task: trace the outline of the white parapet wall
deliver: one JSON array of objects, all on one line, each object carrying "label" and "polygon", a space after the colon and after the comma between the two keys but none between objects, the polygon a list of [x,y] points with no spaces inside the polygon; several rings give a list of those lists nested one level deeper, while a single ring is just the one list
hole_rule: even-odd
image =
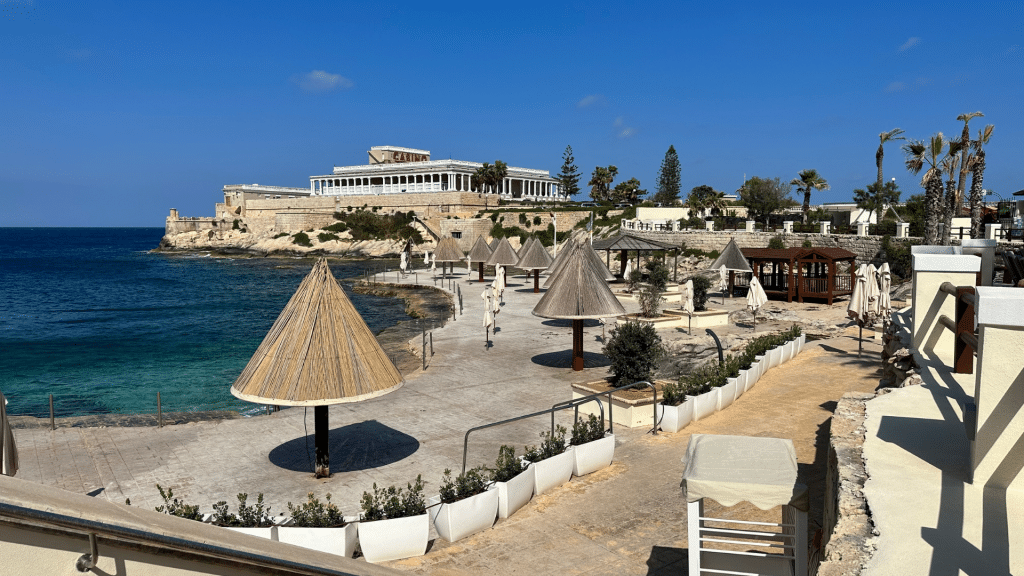
[{"label": "white parapet wall", "polygon": [[993,280],[995,252],[999,241],[988,239],[965,239],[961,241],[962,253],[977,256],[981,258],[981,279],[980,286],[992,286]]},{"label": "white parapet wall", "polygon": [[971,444],[971,462],[974,484],[1001,489],[1024,489],[1024,448],[1024,355],[1024,290],[1017,288],[991,287],[979,287],[977,291],[978,361],[974,398],[977,408],[976,436]]},{"label": "white parapet wall", "polygon": [[943,314],[955,319],[955,298],[941,291],[940,287],[945,282],[949,282],[956,286],[975,285],[977,273],[980,269],[981,259],[971,255],[920,253],[925,250],[935,248],[958,248],[960,247],[947,247],[919,246],[920,250],[912,254],[913,280],[913,302],[912,347],[927,355],[933,354],[950,366],[953,361],[954,334],[939,323],[939,319]]}]

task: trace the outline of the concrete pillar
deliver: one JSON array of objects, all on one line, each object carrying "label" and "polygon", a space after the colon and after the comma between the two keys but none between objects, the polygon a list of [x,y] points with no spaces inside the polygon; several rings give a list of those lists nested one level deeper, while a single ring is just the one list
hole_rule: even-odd
[{"label": "concrete pillar", "polygon": [[866,222],[857,222],[857,229],[856,236],[868,236],[869,224]]},{"label": "concrete pillar", "polygon": [[746,232],[750,233],[755,232],[755,221],[749,220],[745,221],[746,227]]},{"label": "concrete pillar", "polygon": [[996,240],[984,239],[963,239],[961,242],[962,253],[977,256],[981,258],[981,281],[977,284],[980,286],[991,286],[994,272],[994,261],[996,248],[998,243]]},{"label": "concrete pillar", "polygon": [[896,238],[909,238],[909,229],[910,223],[901,222],[897,224],[897,231]]},{"label": "concrete pillar", "polygon": [[999,235],[999,231],[1001,228],[1001,224],[994,224],[990,223],[985,225],[985,239],[992,240],[997,240]]},{"label": "concrete pillar", "polygon": [[714,221],[712,220],[707,220],[709,221],[705,221],[706,230],[709,231],[714,231]]},{"label": "concrete pillar", "polygon": [[784,233],[788,234],[792,234],[793,232],[793,221],[784,221],[783,223],[783,227]]},{"label": "concrete pillar", "polygon": [[[951,282],[954,286],[975,285],[976,275],[980,268],[981,260],[974,256],[955,254],[918,253],[912,253],[913,282],[912,335],[912,347],[926,355],[933,354],[948,366],[952,366],[954,354],[954,334],[937,321],[944,315],[955,319],[955,298],[939,290],[943,282]],[[947,247],[920,246],[919,248],[959,248]]]},{"label": "concrete pillar", "polygon": [[820,222],[820,234],[825,235],[829,235],[831,230],[831,222]]},{"label": "concrete pillar", "polygon": [[1024,437],[1024,410],[1020,409],[1024,401],[1024,338],[1024,290],[1017,288],[993,287],[979,287],[977,291],[977,315],[978,337],[977,363],[974,399],[976,406],[976,423],[971,450],[972,484],[1001,489],[1024,489],[1024,450],[1019,449]]}]

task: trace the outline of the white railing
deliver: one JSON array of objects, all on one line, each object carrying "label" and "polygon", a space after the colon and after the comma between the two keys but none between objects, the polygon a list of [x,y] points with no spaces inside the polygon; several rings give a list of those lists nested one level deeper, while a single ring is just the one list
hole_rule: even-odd
[{"label": "white railing", "polygon": [[241,184],[239,185],[225,185],[222,190],[226,191],[243,190],[247,191],[270,192],[294,194],[310,194],[310,188],[283,187],[281,186],[268,186],[256,184]]},{"label": "white railing", "polygon": [[[457,160],[432,160],[428,161],[368,165],[333,167],[333,175],[341,174],[392,172],[397,173],[412,171],[420,172],[425,169],[448,168],[463,168],[474,171],[478,168],[482,167],[482,163]],[[549,177],[549,171],[544,170],[513,167],[508,167],[507,177],[528,176],[534,176]],[[313,181],[320,179],[329,179],[332,175],[312,176]]]}]

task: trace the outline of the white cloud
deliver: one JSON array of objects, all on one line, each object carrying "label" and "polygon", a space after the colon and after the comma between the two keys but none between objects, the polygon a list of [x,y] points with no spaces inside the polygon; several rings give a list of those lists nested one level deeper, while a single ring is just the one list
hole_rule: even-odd
[{"label": "white cloud", "polygon": [[910,37],[904,44],[899,47],[899,51],[902,52],[907,50],[916,46],[921,43],[921,38],[917,37]]},{"label": "white cloud", "polygon": [[902,91],[907,89],[907,85],[903,82],[898,81],[890,83],[885,89],[885,92],[892,93]]},{"label": "white cloud", "polygon": [[323,93],[340,90],[345,90],[351,88],[354,84],[352,81],[340,75],[331,73],[321,70],[314,70],[309,73],[295,76],[292,80],[304,91],[312,93]]},{"label": "white cloud", "polygon": [[596,106],[604,103],[605,100],[602,94],[591,94],[593,95],[588,95],[581,99],[577,104],[577,108],[587,108]]},{"label": "white cloud", "polygon": [[637,130],[632,127],[627,127],[619,132],[618,137],[621,138],[628,138],[636,134]]},{"label": "white cloud", "polygon": [[619,116],[615,119],[613,126],[617,131],[617,136],[620,138],[628,138],[633,136],[637,133],[637,129],[626,124],[624,117]]}]

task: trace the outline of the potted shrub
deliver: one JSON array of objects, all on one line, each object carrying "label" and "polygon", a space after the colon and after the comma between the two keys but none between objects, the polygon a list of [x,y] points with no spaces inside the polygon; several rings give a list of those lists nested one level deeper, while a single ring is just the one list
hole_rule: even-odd
[{"label": "potted shrub", "polygon": [[725,378],[725,384],[721,385],[719,404],[719,410],[726,409],[741,393],[739,389],[737,377],[739,373],[739,360],[731,355],[725,358],[723,363],[717,366],[719,374],[719,380]]},{"label": "potted shrub", "polygon": [[716,363],[708,363],[680,379],[680,383],[688,396],[693,398],[693,420],[696,421],[711,415],[719,409],[721,387],[725,382],[723,377],[720,382]]},{"label": "potted shrub", "polygon": [[611,332],[609,339],[602,351],[608,358],[611,363],[610,367],[612,384],[619,386],[640,381],[651,381],[658,366],[658,361],[664,356],[665,352],[662,341],[653,324],[634,321],[626,321],[618,324]]},{"label": "potted shrub", "polygon": [[227,501],[221,501],[213,505],[214,513],[211,522],[216,525],[228,528],[232,530],[269,539],[275,539],[276,528],[269,514],[271,508],[264,505],[263,493],[259,493],[256,504],[252,506],[247,505],[248,493],[241,493],[237,495],[238,505],[238,514],[230,513]]},{"label": "potted shrub", "polygon": [[485,469],[472,469],[452,479],[450,470],[446,469],[441,482],[438,512],[434,517],[433,524],[439,536],[450,542],[454,542],[493,526],[498,510],[498,491],[488,489],[489,479]]},{"label": "potted shrub", "polygon": [[596,415],[590,414],[587,419],[578,419],[574,422],[570,443],[573,448],[573,475],[582,476],[609,466],[614,456],[615,442],[614,434],[606,433],[601,421]]},{"label": "potted shrub", "polygon": [[278,527],[278,541],[341,556],[351,557],[354,553],[357,540],[357,525],[346,521],[340,509],[331,502],[331,494],[327,493],[324,504],[310,492],[307,496],[307,501],[296,507],[289,501],[290,524]]},{"label": "potted shrub", "polygon": [[199,510],[199,505],[194,505],[186,504],[183,499],[179,499],[174,497],[173,489],[169,488],[165,491],[158,483],[157,487],[161,497],[164,501],[164,505],[156,507],[155,510],[162,513],[183,518],[203,522],[204,516]]},{"label": "potted shrub", "polygon": [[676,380],[665,385],[663,389],[663,400],[658,406],[658,417],[662,431],[674,433],[688,425],[693,418],[694,402],[693,397],[687,397],[684,387]]},{"label": "potted shrub", "polygon": [[564,426],[558,425],[553,435],[546,431],[541,433],[542,441],[540,447],[529,446],[525,448],[524,459],[533,463],[535,478],[535,494],[542,494],[547,491],[563,484],[571,479],[574,461],[572,453],[573,447],[566,447],[565,436],[567,431]]},{"label": "potted shrub", "polygon": [[500,447],[495,469],[493,474],[494,488],[498,495],[498,518],[506,519],[531,500],[534,491],[535,483],[533,465],[517,458],[513,447],[504,445]]},{"label": "potted shrub", "polygon": [[391,486],[385,489],[380,489],[374,484],[372,494],[364,491],[361,502],[362,511],[358,528],[358,538],[363,555],[368,561],[373,563],[406,558],[425,554],[428,541],[430,524],[423,495],[423,480],[418,476],[414,484],[408,484],[406,489]]}]

